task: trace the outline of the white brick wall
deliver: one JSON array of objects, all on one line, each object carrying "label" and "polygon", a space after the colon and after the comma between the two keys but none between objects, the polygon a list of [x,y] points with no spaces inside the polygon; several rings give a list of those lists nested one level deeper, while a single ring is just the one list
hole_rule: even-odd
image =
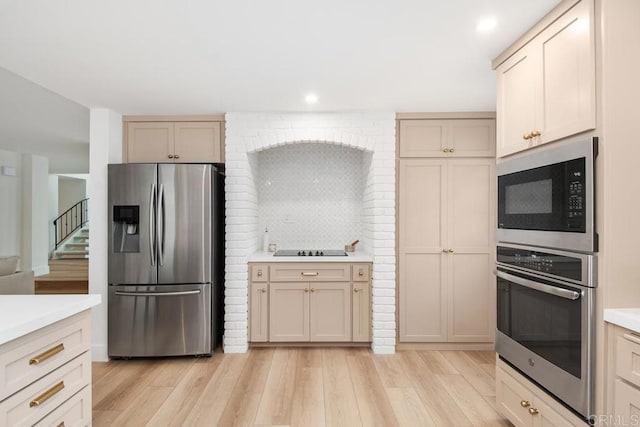
[{"label": "white brick wall", "polygon": [[258,195],[256,184],[255,156],[249,154],[273,147],[292,143],[321,142],[348,146],[365,151],[363,208],[362,243],[374,257],[372,287],[374,329],[372,348],[376,354],[386,354],[395,352],[396,323],[395,318],[396,297],[395,292],[395,113],[363,113],[281,114],[227,113],[226,118],[226,242],[224,351],[228,353],[242,353],[247,351],[248,287],[247,257],[259,248],[261,235],[258,222]]}]

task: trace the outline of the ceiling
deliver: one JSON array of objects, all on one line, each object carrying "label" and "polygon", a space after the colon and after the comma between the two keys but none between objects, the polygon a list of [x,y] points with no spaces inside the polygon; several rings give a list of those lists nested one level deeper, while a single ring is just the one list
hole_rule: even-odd
[{"label": "ceiling", "polygon": [[[0,0],[0,66],[86,107],[105,107],[122,114],[197,114],[254,111],[483,111],[495,109],[495,77],[489,62],[560,1],[556,0],[320,0],[246,0],[228,1],[196,0],[62,0]],[[479,19],[494,16],[498,24],[492,32],[480,33],[475,29]],[[307,106],[303,97],[311,92],[318,94],[318,104]]]}]

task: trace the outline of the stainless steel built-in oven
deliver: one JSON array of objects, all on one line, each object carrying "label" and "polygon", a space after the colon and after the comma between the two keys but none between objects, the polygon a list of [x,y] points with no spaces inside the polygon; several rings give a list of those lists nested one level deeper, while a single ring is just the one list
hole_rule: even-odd
[{"label": "stainless steel built-in oven", "polygon": [[595,280],[595,255],[583,254],[509,244],[499,244],[497,248],[497,315],[496,350],[500,357],[578,413],[586,419],[593,413],[594,386],[593,371]]},{"label": "stainless steel built-in oven", "polygon": [[564,249],[585,252],[597,252],[597,234],[595,230],[594,204],[594,160],[597,155],[597,137],[543,150],[499,163],[496,168],[498,179],[498,220],[496,237],[498,241]]}]

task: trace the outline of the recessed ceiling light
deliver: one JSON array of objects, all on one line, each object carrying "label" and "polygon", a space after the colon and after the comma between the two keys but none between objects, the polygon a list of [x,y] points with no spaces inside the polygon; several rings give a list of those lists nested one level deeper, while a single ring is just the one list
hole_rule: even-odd
[{"label": "recessed ceiling light", "polygon": [[308,104],[313,104],[317,103],[318,99],[317,95],[313,94],[309,94],[305,96],[305,102]]},{"label": "recessed ceiling light", "polygon": [[494,18],[486,18],[479,21],[476,28],[478,32],[487,32],[494,29],[496,27],[497,23],[496,19]]}]

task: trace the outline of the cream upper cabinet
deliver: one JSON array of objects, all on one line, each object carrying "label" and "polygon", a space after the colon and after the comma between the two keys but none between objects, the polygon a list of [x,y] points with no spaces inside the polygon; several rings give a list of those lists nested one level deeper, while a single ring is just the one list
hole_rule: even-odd
[{"label": "cream upper cabinet", "polygon": [[152,121],[137,121],[129,117],[125,123],[125,160],[129,163],[217,163],[222,161],[223,157],[221,121],[168,121],[164,120]]},{"label": "cream upper cabinet", "polygon": [[406,119],[400,121],[399,130],[400,138],[400,156],[405,158],[418,157],[491,157],[495,155],[495,119],[447,119],[443,120],[431,119]]},{"label": "cream upper cabinet", "polygon": [[595,128],[596,124],[595,73],[595,43],[592,2],[583,0],[570,9],[522,48],[497,67],[497,156],[502,157],[532,147]]},{"label": "cream upper cabinet", "polygon": [[400,342],[492,342],[494,327],[494,280],[492,274],[494,244],[493,231],[495,227],[494,159],[402,159],[399,165],[399,308]]}]

